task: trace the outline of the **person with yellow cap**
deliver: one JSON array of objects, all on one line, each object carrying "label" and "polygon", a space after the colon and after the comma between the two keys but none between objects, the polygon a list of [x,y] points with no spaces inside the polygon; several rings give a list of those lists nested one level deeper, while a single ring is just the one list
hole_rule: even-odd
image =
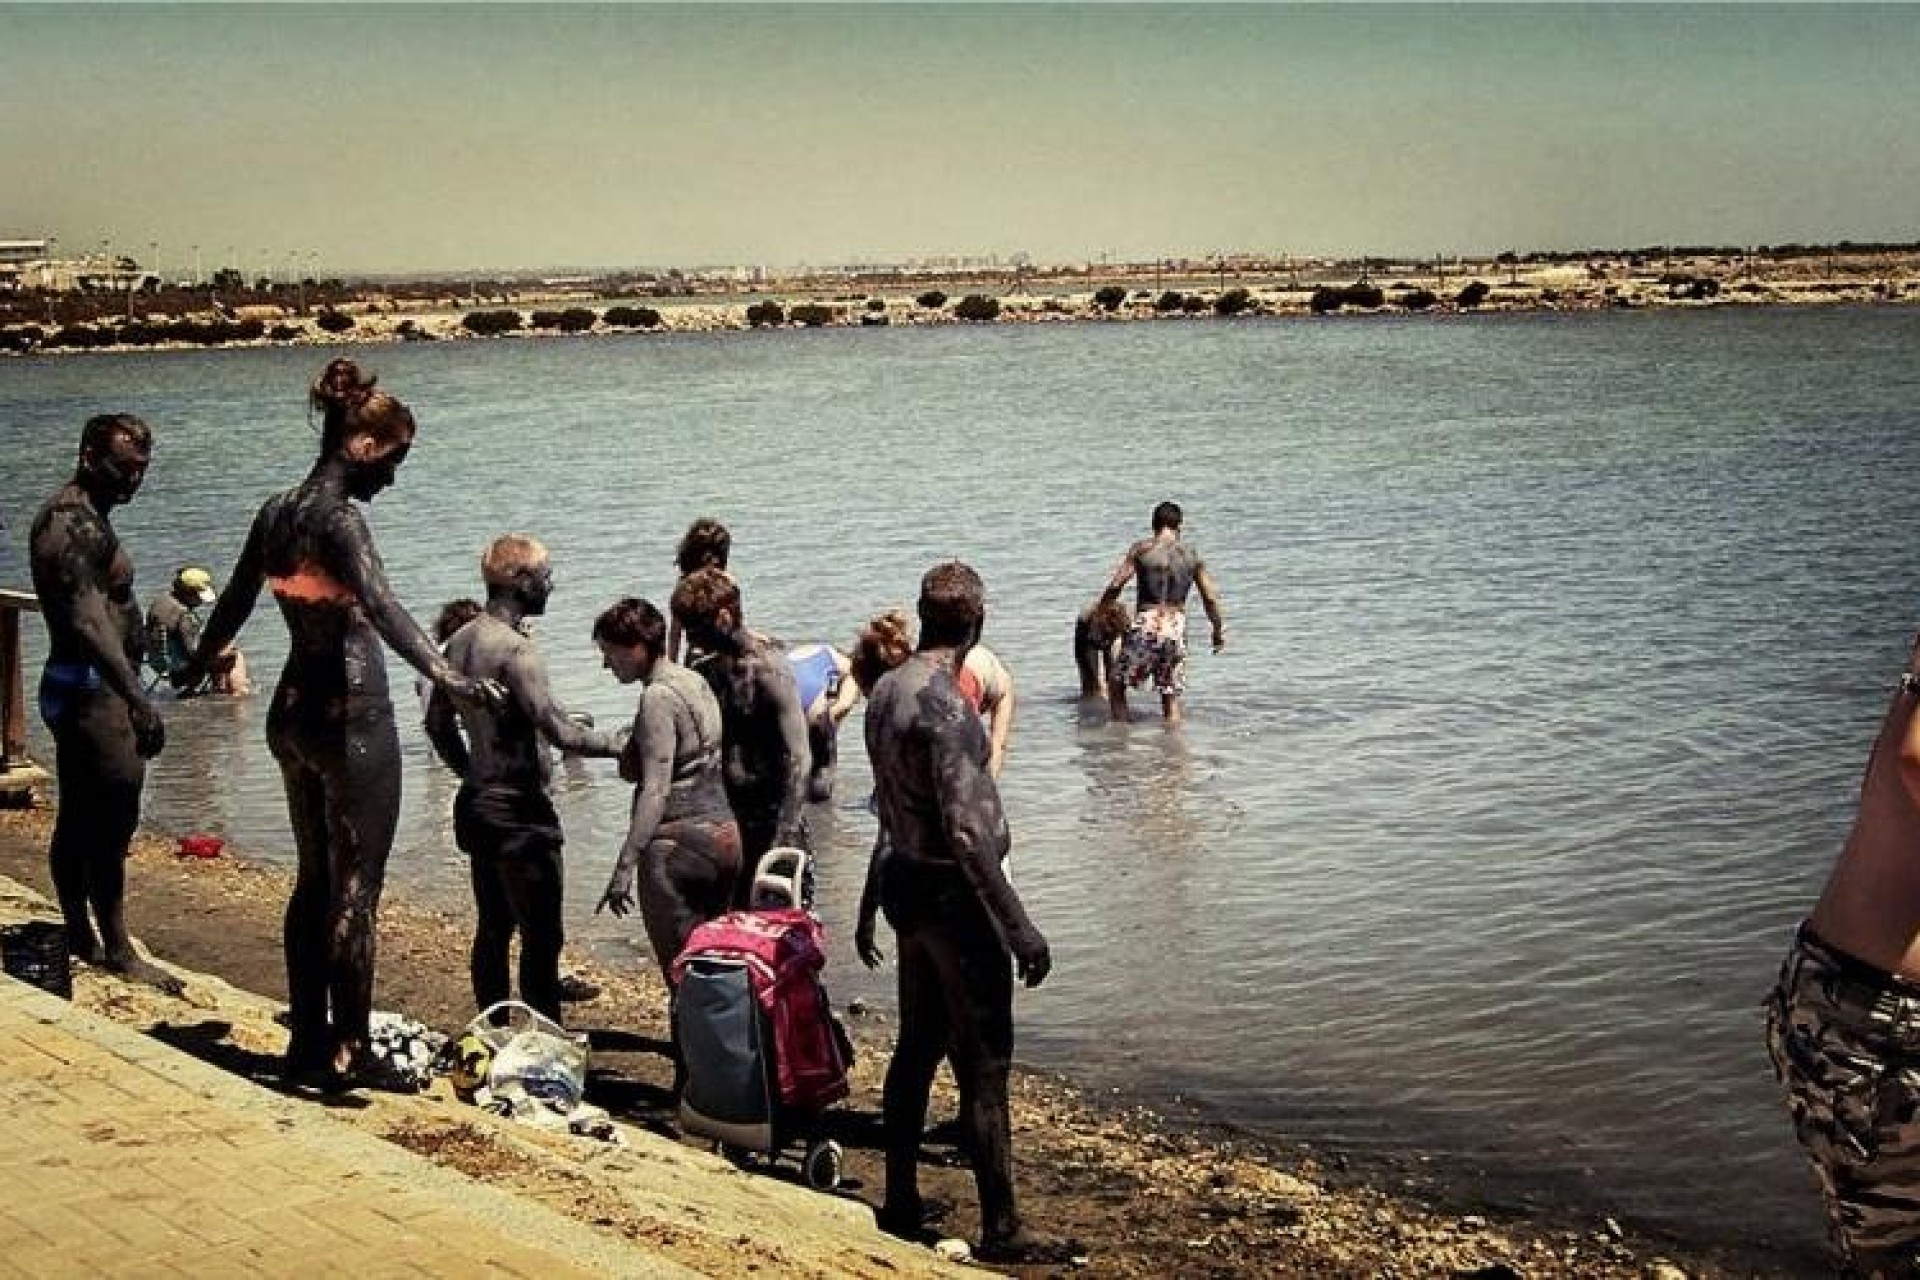
[{"label": "person with yellow cap", "polygon": [[188,566],[178,569],[168,590],[155,597],[148,607],[146,618],[146,659],[157,680],[165,676],[182,698],[206,692],[242,697],[251,691],[243,654],[230,645],[217,660],[203,688],[183,684],[183,668],[199,642],[201,625],[197,610],[218,598],[211,574],[204,568]]}]

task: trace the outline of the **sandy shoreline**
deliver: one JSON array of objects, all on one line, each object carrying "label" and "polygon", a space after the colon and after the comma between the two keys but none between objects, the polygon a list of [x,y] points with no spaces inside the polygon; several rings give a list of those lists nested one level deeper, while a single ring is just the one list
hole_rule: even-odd
[{"label": "sandy shoreline", "polygon": [[959,324],[1164,323],[1403,315],[1452,316],[1649,309],[1920,304],[1920,255],[1823,255],[1762,264],[1750,259],[1577,260],[1538,264],[1476,263],[1439,269],[1404,265],[1357,277],[1125,278],[1104,282],[1037,281],[1032,287],[973,282],[946,289],[847,291],[802,284],[746,298],[612,298],[575,292],[526,290],[490,300],[406,300],[365,288],[327,308],[299,308],[270,298],[196,311],[178,298],[165,314],[92,314],[92,318],[31,319],[25,303],[0,309],[0,355],[250,346],[337,346],[416,341],[468,341],[644,334],[737,332],[766,328],[936,327]]},{"label": "sandy shoreline", "polygon": [[[1145,1110],[1100,1104],[1059,1079],[1021,1070],[1015,1088],[1017,1174],[1026,1215],[1039,1230],[1081,1241],[1090,1260],[1084,1274],[1124,1277],[1470,1275],[1658,1277],[1778,1274],[1759,1256],[1729,1257],[1679,1242],[1650,1239],[1571,1211],[1517,1214],[1472,1206],[1436,1207],[1443,1170],[1342,1172],[1338,1161],[1249,1141],[1227,1130],[1194,1130]],[[278,933],[289,881],[285,872],[230,857],[209,862],[173,857],[170,842],[142,833],[130,871],[130,914],[137,934],[159,958],[278,1002],[285,992]],[[585,965],[608,994],[573,1010],[571,1021],[596,1040],[590,1096],[649,1142],[669,1130],[664,1006],[653,977]],[[414,1117],[382,1136],[630,1238],[662,1239],[697,1253],[703,1237],[675,1227],[672,1213],[641,1221],[615,1203],[646,1195],[627,1187],[587,1194],[578,1187],[580,1150],[561,1143],[546,1162],[493,1156],[442,1109],[439,1129]],[[390,890],[382,910],[378,1002],[446,1030],[471,1014],[465,971],[466,921],[423,909]],[[852,1097],[836,1117],[855,1197],[871,1205],[879,1184],[878,1087],[892,1030],[885,1008],[849,1019],[862,1052]],[[41,811],[0,811],[0,873],[46,894],[45,845],[51,814]],[[947,1235],[969,1236],[976,1230],[970,1177],[951,1148],[929,1143],[927,1192],[956,1206],[942,1226]],[[278,1050],[257,1012],[222,1009],[245,1045],[205,1046],[211,1059],[242,1052],[252,1061]],[[166,1020],[166,1009],[122,995],[106,1002],[106,1013],[147,1027]],[[823,1218],[812,1253],[839,1247],[845,1223]],[[951,1110],[951,1095],[935,1100],[936,1117]]]}]

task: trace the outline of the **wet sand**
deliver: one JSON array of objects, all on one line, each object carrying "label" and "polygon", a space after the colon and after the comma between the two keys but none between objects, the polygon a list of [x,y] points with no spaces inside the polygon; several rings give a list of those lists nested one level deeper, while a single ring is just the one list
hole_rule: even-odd
[{"label": "wet sand", "polygon": [[[1572,1213],[1519,1215],[1457,1201],[1440,1171],[1414,1159],[1359,1170],[1305,1148],[1286,1149],[1086,1096],[1067,1081],[1021,1070],[1015,1078],[1015,1152],[1023,1212],[1035,1230],[1081,1243],[1086,1274],[1117,1277],[1354,1276],[1704,1277],[1781,1274],[1761,1259],[1706,1255],[1680,1242],[1635,1237]],[[156,956],[277,1002],[285,998],[279,927],[290,876],[231,855],[211,861],[176,857],[170,842],[142,833],[130,869],[130,917],[136,934]],[[627,1124],[671,1135],[664,1000],[654,971],[616,972],[580,960],[574,965],[604,986],[600,1000],[572,1007],[570,1021],[595,1041],[589,1097]],[[476,1177],[499,1183],[607,1231],[672,1241],[672,1228],[634,1218],[615,1191],[586,1188],[581,1173],[596,1144],[570,1140],[546,1143],[541,1159],[479,1138],[442,1107],[434,1123],[388,1124],[384,1136]],[[392,891],[383,902],[377,1003],[449,1031],[472,1014],[465,964],[468,921],[420,908]],[[892,1031],[884,1011],[845,1009],[860,1052],[852,1098],[834,1113],[834,1130],[848,1150],[849,1194],[872,1205],[880,1185],[879,1087]],[[0,873],[49,894],[44,854],[51,812],[0,810]],[[929,1140],[923,1179],[928,1197],[952,1204],[941,1233],[971,1239],[977,1230],[970,1176],[951,1144]],[[209,1041],[182,1046],[223,1065],[260,1061],[273,1047]],[[779,1249],[742,1240],[740,1259],[778,1269]],[[136,1024],[153,1014],[123,999],[107,1010]],[[932,1115],[951,1116],[954,1102],[944,1076]],[[823,1237],[843,1228],[822,1220]]]}]

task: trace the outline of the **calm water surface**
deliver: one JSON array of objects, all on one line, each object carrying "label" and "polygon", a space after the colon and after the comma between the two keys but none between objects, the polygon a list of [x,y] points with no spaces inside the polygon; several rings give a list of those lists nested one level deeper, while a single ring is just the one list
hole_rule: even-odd
[{"label": "calm water surface", "polygon": [[[369,509],[392,577],[418,618],[478,587],[479,550],[498,531],[529,529],[553,548],[559,590],[540,632],[561,696],[609,722],[630,716],[634,696],[599,669],[587,632],[597,609],[624,592],[665,599],[677,533],[702,512],[731,524],[749,622],[795,640],[846,640],[874,609],[909,602],[924,567],[958,554],[989,582],[988,638],[1018,674],[1022,703],[1005,789],[1021,888],[1056,950],[1055,977],[1019,1003],[1022,1058],[1266,1132],[1357,1151],[1409,1151],[1499,1202],[1566,1197],[1638,1224],[1751,1247],[1793,1269],[1811,1265],[1819,1212],[1767,1074],[1756,1006],[1844,831],[1865,753],[1920,610],[1911,547],[1920,483],[1920,312],[1834,310],[665,336],[372,348],[363,359],[418,411],[423,433],[397,487]],[[65,473],[84,416],[128,407],[150,419],[160,441],[148,487],[117,519],[151,594],[178,562],[206,561],[223,580],[258,501],[302,476],[316,445],[300,396],[323,356],[308,349],[0,361],[2,584],[23,583],[26,520]],[[1226,594],[1231,648],[1193,661],[1189,728],[1109,727],[1076,707],[1070,624],[1158,499],[1179,498]],[[148,820],[170,830],[213,829],[263,859],[287,858],[286,819],[256,700],[178,706],[148,790]],[[590,915],[625,821],[626,790],[596,762],[562,778],[575,935],[655,980],[636,926]],[[453,789],[404,706],[407,789],[394,881],[458,909],[467,891],[446,819]],[[845,736],[840,797],[817,813],[828,924],[847,937],[872,826],[857,716]],[[271,682],[286,644],[270,600],[242,635],[258,677]],[[891,999],[836,940],[835,995]]]}]

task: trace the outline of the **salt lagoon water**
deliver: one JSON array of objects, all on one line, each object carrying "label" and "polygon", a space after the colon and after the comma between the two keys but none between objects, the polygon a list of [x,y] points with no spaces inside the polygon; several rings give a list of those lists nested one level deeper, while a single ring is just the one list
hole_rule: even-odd
[{"label": "salt lagoon water", "polygon": [[[1761,1052],[1758,1003],[1845,830],[1868,745],[1920,618],[1920,573],[1907,558],[1920,490],[1920,311],[1730,311],[652,335],[409,345],[357,353],[420,417],[420,443],[369,515],[400,596],[424,623],[448,597],[479,593],[478,554],[495,533],[527,529],[552,548],[558,587],[539,634],[562,699],[610,724],[630,717],[635,695],[601,670],[587,634],[593,614],[621,593],[666,599],[675,539],[696,514],[727,520],[750,624],[794,641],[847,641],[877,608],[909,604],[922,570],[955,555],[979,567],[989,586],[988,640],[1016,672],[1022,704],[1004,785],[1019,884],[1056,954],[1054,977],[1019,1000],[1020,1057],[1099,1087],[1352,1154],[1413,1153],[1439,1178],[1500,1204],[1555,1199],[1786,1261],[1816,1257],[1820,1216]],[[116,519],[148,597],[189,561],[225,576],[260,499],[303,476],[317,444],[301,395],[328,353],[303,348],[0,361],[0,585],[24,586],[26,522],[69,467],[80,422],[95,411],[138,411],[158,433],[148,486]],[[1177,499],[1225,594],[1230,647],[1193,658],[1187,727],[1114,726],[1076,701],[1071,624],[1161,498]],[[212,830],[267,862],[292,856],[260,698],[169,706],[169,747],[149,776],[146,820],[168,831]],[[636,924],[591,915],[624,826],[628,792],[602,763],[561,769],[573,938],[657,981]],[[858,712],[845,731],[836,801],[813,809],[837,998],[891,999],[851,956],[851,921],[873,824]],[[391,881],[458,911],[468,891],[447,819],[454,787],[401,705],[407,789]],[[285,629],[265,598],[241,639],[264,686],[285,654]]]}]

